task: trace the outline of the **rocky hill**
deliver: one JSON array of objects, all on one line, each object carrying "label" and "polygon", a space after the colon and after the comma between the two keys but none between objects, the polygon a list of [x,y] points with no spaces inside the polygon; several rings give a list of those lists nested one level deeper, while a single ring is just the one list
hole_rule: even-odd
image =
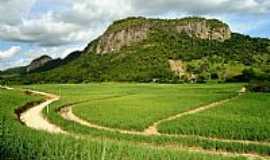
[{"label": "rocky hill", "polygon": [[50,56],[44,55],[32,61],[29,66],[27,66],[26,70],[27,72],[31,72],[45,65],[49,62],[53,60]]},{"label": "rocky hill", "polygon": [[205,82],[209,80],[226,81],[248,81],[252,79],[270,79],[270,40],[263,38],[254,38],[244,35],[231,32],[229,25],[215,19],[209,19],[194,17],[190,17],[182,19],[149,19],[141,17],[132,17],[114,22],[105,32],[105,33],[90,43],[83,51],[79,51],[72,53],[64,59],[53,60],[47,57],[32,62],[28,67],[28,71],[35,69],[34,72],[3,80],[8,82],[12,81],[26,83],[46,83],[50,82],[65,83],[75,83],[99,81],[119,81],[154,82],[178,83],[183,82]]},{"label": "rocky hill", "polygon": [[103,35],[98,38],[97,41],[96,47],[90,48],[92,49],[88,51],[94,52],[98,54],[103,54],[107,53],[116,52],[120,50],[121,48],[132,45],[135,42],[139,42],[144,40],[148,38],[148,34],[152,31],[157,29],[166,31],[170,31],[178,33],[184,33],[191,37],[195,37],[200,39],[215,40],[223,42],[224,41],[231,38],[231,31],[229,26],[220,21],[214,19],[194,18],[176,19],[172,20],[152,19],[148,19],[141,17],[138,18],[130,18],[114,22]]}]

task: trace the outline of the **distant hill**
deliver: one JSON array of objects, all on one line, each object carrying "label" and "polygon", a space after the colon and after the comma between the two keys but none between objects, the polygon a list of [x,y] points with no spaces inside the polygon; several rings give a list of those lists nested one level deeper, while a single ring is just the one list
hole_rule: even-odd
[{"label": "distant hill", "polygon": [[51,61],[53,60],[52,58],[46,55],[44,55],[34,60],[30,63],[31,64],[27,66],[26,71],[27,72],[33,72],[38,69],[43,67]]},{"label": "distant hill", "polygon": [[232,33],[228,25],[216,19],[208,19],[197,17],[191,17],[180,19],[149,19],[141,17],[132,17],[114,22],[106,31],[103,35],[93,41],[82,51],[75,52],[64,59],[52,60],[31,72],[23,75],[18,72],[16,78],[11,79],[5,78],[5,82],[40,83],[75,83],[99,81],[108,81],[169,82],[174,83],[185,82],[204,82],[209,80],[228,81],[248,81],[253,78],[258,79],[270,79],[270,40],[263,38],[254,38],[244,35],[236,33]]}]

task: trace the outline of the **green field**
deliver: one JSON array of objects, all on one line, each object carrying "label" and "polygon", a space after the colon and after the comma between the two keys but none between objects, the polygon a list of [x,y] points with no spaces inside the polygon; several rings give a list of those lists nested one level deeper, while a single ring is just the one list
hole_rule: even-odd
[{"label": "green field", "polygon": [[54,104],[53,108],[58,108],[66,104],[79,103],[73,106],[74,113],[86,120],[98,124],[114,128],[118,128],[143,131],[143,130],[156,121],[185,111],[199,107],[203,105],[230,97],[238,94],[237,91],[240,90],[241,86],[237,84],[217,85],[218,84],[208,85],[171,85],[165,84],[161,85],[153,84],[129,84],[107,83],[102,84],[70,85],[51,85],[31,86],[30,88],[38,90],[51,92],[56,94],[61,95],[61,100]]},{"label": "green field", "polygon": [[147,147],[142,145],[131,145],[126,143],[105,141],[103,140],[97,141],[89,139],[80,140],[68,136],[56,135],[51,135],[44,132],[35,131],[22,125],[17,120],[14,111],[18,106],[22,106],[28,102],[33,101],[39,101],[41,97],[33,97],[24,95],[21,91],[8,91],[0,89],[0,96],[1,99],[0,104],[1,110],[0,115],[1,119],[0,152],[0,159],[72,159],[70,160],[79,159],[109,159],[107,160],[116,159],[133,159],[135,160],[146,159],[201,159],[206,160],[217,159],[221,160],[234,159],[246,159],[239,157],[225,157],[216,155],[212,155],[200,153],[193,153],[183,150],[155,149],[151,147]]},{"label": "green field", "polygon": [[204,136],[211,137],[233,139],[238,139],[260,141],[270,141],[270,94],[260,94],[250,93],[228,103],[207,111],[180,118],[176,120],[162,124],[159,129],[162,132],[173,134],[191,134]]},{"label": "green field", "polygon": [[[134,85],[137,89],[132,88],[129,92],[129,94],[124,96],[107,100],[92,101],[87,103],[79,104],[74,106],[74,113],[83,118],[93,123],[114,128],[117,128],[142,131],[155,122],[173,115],[193,109],[203,105],[229,97],[236,94],[236,90],[240,87],[234,86],[222,88],[219,86],[213,86],[212,88],[208,88],[202,85],[194,85],[193,87],[172,85],[150,85],[138,86]],[[120,90],[119,94],[121,94]]]},{"label": "green field", "polygon": [[[270,145],[262,143],[244,143],[236,141],[227,141],[208,139],[208,137],[218,137],[227,140],[233,139],[238,140],[245,139],[263,142],[269,142],[269,94],[248,94],[238,97],[238,93],[243,84],[212,84],[180,85],[158,84],[115,83],[68,85],[45,85],[17,86],[15,91],[0,90],[1,123],[0,159],[8,157],[12,159],[104,159],[112,160],[123,159],[144,159],[163,159],[204,160],[251,159],[239,155],[245,153],[254,154],[270,158]],[[62,96],[60,100],[50,105],[50,109],[43,112],[50,122],[77,137],[66,135],[55,135],[31,129],[21,124],[17,119],[14,110],[29,102],[42,100],[40,96],[28,96],[19,88],[29,88]],[[61,107],[71,106],[75,115],[92,123],[107,127],[141,132],[155,122],[177,114],[186,112],[214,102],[230,98],[237,97],[221,106],[217,107],[167,122],[161,123],[158,128],[162,135],[148,136],[127,134],[88,127],[62,118],[58,112]],[[223,122],[216,122],[217,117],[222,118]],[[162,133],[175,134],[180,136],[163,135]],[[249,132],[248,127],[253,128],[254,132]],[[218,154],[225,152],[227,156]]]}]

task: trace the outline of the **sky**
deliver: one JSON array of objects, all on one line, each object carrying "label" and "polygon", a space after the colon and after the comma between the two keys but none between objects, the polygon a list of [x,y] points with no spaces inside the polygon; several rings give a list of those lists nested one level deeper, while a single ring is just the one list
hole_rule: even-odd
[{"label": "sky", "polygon": [[210,18],[217,18],[229,24],[233,32],[237,32],[250,35],[254,37],[263,37],[270,38],[270,0],[147,0],[54,0],[0,0],[0,70],[4,70],[8,68],[26,65],[30,63],[33,59],[40,57],[42,55],[48,55],[54,58],[63,58],[73,51],[77,50],[81,50],[92,40],[101,35],[112,22],[116,20],[132,16],[142,16],[152,18],[180,18],[188,16],[200,16]]}]

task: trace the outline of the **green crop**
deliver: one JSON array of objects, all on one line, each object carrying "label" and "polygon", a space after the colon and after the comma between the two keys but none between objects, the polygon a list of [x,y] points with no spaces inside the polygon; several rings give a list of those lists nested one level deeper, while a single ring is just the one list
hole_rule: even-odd
[{"label": "green crop", "polygon": [[192,115],[180,118],[179,119],[161,124],[159,130],[162,132],[173,134],[179,134],[198,135],[202,136],[222,138],[231,139],[250,140],[259,141],[266,141],[270,142],[270,94],[253,93],[249,93],[239,98],[210,110]]},{"label": "green crop", "polygon": [[[112,140],[131,143],[144,143],[162,146],[173,144],[177,146],[184,146],[223,151],[243,153],[256,153],[266,155],[270,154],[270,145],[255,144],[251,144],[236,142],[224,142],[217,140],[202,138],[195,135],[180,135],[176,137],[170,136],[152,136],[130,135],[113,132],[86,127],[74,122],[65,120],[56,112],[62,107],[75,102],[81,103],[74,106],[75,111],[84,105],[90,111],[91,107],[89,104],[95,103],[106,104],[111,101],[117,101],[117,103],[121,103],[120,99],[127,99],[138,96],[160,94],[164,96],[159,100],[166,100],[166,96],[170,96],[174,95],[176,97],[182,95],[192,95],[190,98],[186,97],[186,100],[193,101],[198,97],[202,98],[204,94],[207,99],[201,99],[209,102],[214,101],[218,94],[219,95],[224,98],[225,98],[231,94],[234,95],[241,88],[242,84],[214,84],[192,85],[172,85],[148,84],[126,83],[104,83],[98,84],[62,85],[43,85],[27,86],[28,88],[32,88],[37,90],[41,90],[61,95],[62,96],[61,100],[52,105],[49,113],[45,112],[44,113],[49,119],[50,121],[71,133],[84,135],[96,139],[105,138]],[[136,113],[144,114],[140,109]],[[165,113],[169,110],[160,109]],[[121,114],[126,115],[127,113],[121,111]],[[134,116],[136,114],[130,112],[129,114]],[[139,123],[133,120],[133,124],[137,124]],[[108,115],[117,117],[117,115],[106,114]],[[131,124],[130,122],[125,122],[125,124]],[[151,116],[156,117],[156,113]],[[99,120],[103,120],[101,115]],[[185,104],[194,104],[193,102]],[[114,110],[120,110],[115,107]],[[91,115],[97,118],[99,116]],[[108,121],[107,125],[112,123]],[[167,97],[167,98],[170,99],[174,97]],[[130,102],[131,105],[135,100]],[[209,95],[213,95],[213,97],[209,97]],[[107,112],[105,108],[103,112]],[[119,127],[120,123],[116,126]],[[87,118],[85,115],[83,118]],[[151,114],[146,115],[150,116]],[[184,109],[190,108],[188,107]]]},{"label": "green crop", "polygon": [[1,131],[0,140],[0,159],[29,160],[86,160],[126,160],[130,159],[135,160],[147,159],[146,160],[176,159],[193,160],[227,160],[232,159],[237,160],[241,160],[246,158],[233,156],[234,157],[229,157],[217,155],[211,155],[204,153],[189,152],[182,149],[178,150],[164,149],[159,149],[141,145],[135,145],[124,142],[114,142],[103,139],[95,140],[86,137],[82,139],[73,138],[73,137],[65,135],[54,135],[43,132],[30,129],[20,123],[17,119],[14,110],[23,105],[29,102],[36,101],[40,101],[42,97],[27,96],[20,91],[12,91],[0,90],[0,106],[1,110],[0,115],[0,127]]}]

